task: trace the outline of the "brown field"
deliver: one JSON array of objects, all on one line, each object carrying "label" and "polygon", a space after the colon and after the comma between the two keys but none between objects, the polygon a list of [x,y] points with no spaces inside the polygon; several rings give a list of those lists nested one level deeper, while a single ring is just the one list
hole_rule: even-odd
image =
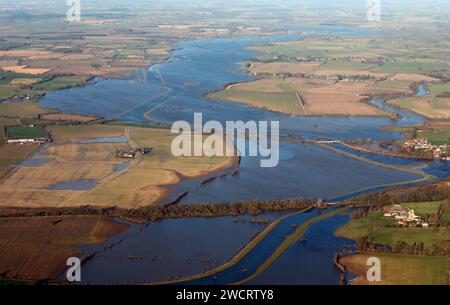
[{"label": "brown field", "polygon": [[26,66],[18,66],[0,67],[5,71],[25,74],[38,75],[45,74],[51,71],[53,69],[42,69],[32,68],[28,68],[28,65],[24,65]]},{"label": "brown field", "polygon": [[266,63],[262,63],[250,62],[251,66],[248,71],[251,73],[258,73],[256,74],[263,73],[271,74],[284,73],[291,73],[295,74],[299,73],[310,74],[317,70],[321,63],[311,62],[296,63],[282,62]]},{"label": "brown field", "polygon": [[41,106],[40,104],[32,102],[2,102],[0,105],[0,116],[16,118],[32,118],[36,117],[41,114],[48,112],[49,110]]},{"label": "brown field", "polygon": [[318,91],[306,91],[301,94],[304,101],[306,112],[309,115],[326,115],[349,116],[347,115],[371,116],[384,115],[381,111],[375,107],[361,102],[362,97],[357,94],[347,93],[338,93],[332,90],[322,90]]},{"label": "brown field", "polygon": [[128,229],[129,225],[117,222],[107,216],[61,216],[57,217],[34,217],[0,218],[0,272],[1,278],[31,280],[55,279],[64,271],[68,257],[82,257],[81,249],[73,247],[74,245],[101,243],[113,236],[123,232]]},{"label": "brown field", "polygon": [[16,78],[18,79],[13,79],[10,83],[11,86],[14,87],[27,87],[37,83],[42,80],[38,78]]},{"label": "brown field", "polygon": [[[448,276],[447,257],[419,256],[396,255],[381,253],[375,253],[373,254],[360,254],[353,256],[344,257],[341,261],[350,271],[358,275],[360,277],[351,283],[357,285],[379,284],[380,285],[448,285]],[[381,262],[381,282],[374,283],[367,281],[366,274],[369,267],[366,264],[368,258],[373,256],[379,258]]]},{"label": "brown field", "polygon": [[[382,92],[393,91],[386,89],[372,87],[376,85],[374,81],[354,82],[350,82],[346,81],[336,82],[332,80],[288,78],[286,79],[272,78],[270,79],[265,79],[239,84],[231,85],[222,91],[208,95],[208,97],[232,102],[238,102],[283,113],[298,115],[360,115],[365,116],[388,115],[376,107],[363,102],[362,101],[370,92]],[[301,103],[297,96],[297,92],[301,99]]]},{"label": "brown field", "polygon": [[[36,166],[29,166],[17,168],[0,183],[0,205],[9,206],[45,207],[91,205],[107,206],[116,205],[122,207],[136,207],[155,204],[159,203],[170,191],[170,185],[178,183],[182,177],[197,177],[231,165],[234,158],[209,158],[205,157],[179,158],[173,157],[170,148],[173,137],[169,130],[162,129],[136,128],[108,125],[81,125],[77,126],[54,126],[50,128],[56,142],[40,151],[49,162]],[[115,151],[120,148],[133,147],[139,146],[144,147],[154,147],[152,154],[131,160],[128,167],[121,171],[114,171],[117,166],[130,160],[115,158]],[[89,190],[49,190],[52,185],[70,181],[91,181],[96,182],[96,186]],[[100,143],[80,144],[74,142],[95,137],[117,137],[126,135],[129,143]],[[23,146],[14,146],[18,149]]]},{"label": "brown field", "polygon": [[46,51],[36,50],[2,50],[4,51],[0,51],[0,56],[17,57],[27,57],[34,56],[47,55],[51,52]]},{"label": "brown field", "polygon": [[97,119],[96,117],[80,115],[71,114],[63,113],[50,113],[48,114],[44,114],[40,116],[40,119],[47,121],[64,121],[79,122],[83,122],[83,123],[95,120]]}]

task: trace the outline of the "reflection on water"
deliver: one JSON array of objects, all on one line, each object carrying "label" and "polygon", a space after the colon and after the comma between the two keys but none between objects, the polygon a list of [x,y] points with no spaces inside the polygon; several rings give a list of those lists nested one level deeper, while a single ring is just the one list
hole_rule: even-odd
[{"label": "reflection on water", "polygon": [[16,167],[30,167],[39,166],[47,163],[51,160],[48,158],[31,158],[25,160],[19,164],[17,165],[14,166]]},{"label": "reflection on water", "polygon": [[286,284],[305,284],[312,285],[316,284],[327,285],[336,285],[340,284],[340,272],[333,262],[334,255],[346,247],[354,248],[354,241],[344,238],[339,238],[334,235],[336,229],[348,222],[351,219],[346,215],[336,215],[328,219],[321,220],[312,224],[305,233],[303,238],[296,242],[262,274],[246,284],[268,285],[269,284],[281,285]]}]

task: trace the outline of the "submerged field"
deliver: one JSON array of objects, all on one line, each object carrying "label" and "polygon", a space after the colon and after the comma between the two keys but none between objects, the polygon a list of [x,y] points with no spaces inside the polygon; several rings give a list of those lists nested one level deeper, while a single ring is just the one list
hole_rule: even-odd
[{"label": "submerged field", "polygon": [[[39,206],[43,207],[64,206],[77,206],[87,204],[105,206],[136,207],[155,204],[167,196],[170,191],[169,186],[180,182],[183,177],[197,177],[231,165],[233,160],[227,157],[207,158],[209,157],[177,158],[171,154],[171,142],[174,136],[169,130],[108,125],[81,125],[77,126],[53,126],[49,128],[55,139],[55,143],[40,149],[39,153],[15,168],[0,185],[0,206]],[[116,158],[115,153],[117,149],[129,147],[152,147],[153,151],[148,155],[141,156],[132,160]],[[24,150],[31,149],[31,146],[22,146],[8,145],[8,149]]]}]

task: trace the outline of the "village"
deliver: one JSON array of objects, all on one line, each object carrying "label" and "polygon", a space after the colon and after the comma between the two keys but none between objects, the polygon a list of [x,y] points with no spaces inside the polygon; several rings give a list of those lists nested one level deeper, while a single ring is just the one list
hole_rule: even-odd
[{"label": "village", "polygon": [[427,156],[430,158],[448,161],[450,161],[450,145],[434,145],[430,143],[427,139],[411,139],[413,140],[408,140],[403,143],[402,147],[407,151],[414,154],[418,154],[422,156]]},{"label": "village", "polygon": [[396,220],[398,224],[404,226],[408,226],[413,225],[421,227],[429,227],[429,224],[423,220],[420,216],[416,215],[414,210],[412,209],[407,208],[397,204],[390,206],[384,213],[385,218],[386,217],[392,217]]}]

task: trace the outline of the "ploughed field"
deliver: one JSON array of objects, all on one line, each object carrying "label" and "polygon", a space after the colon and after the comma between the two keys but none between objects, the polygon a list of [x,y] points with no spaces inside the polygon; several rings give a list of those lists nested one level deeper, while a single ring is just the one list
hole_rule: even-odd
[{"label": "ploughed field", "polygon": [[0,273],[2,278],[16,278],[24,280],[32,280],[55,279],[63,271],[68,257],[77,257],[81,256],[81,250],[77,245],[84,244],[103,243],[110,237],[125,231],[129,228],[129,224],[118,223],[109,217],[103,216],[56,216],[54,217],[32,217],[0,218],[0,225]]}]

